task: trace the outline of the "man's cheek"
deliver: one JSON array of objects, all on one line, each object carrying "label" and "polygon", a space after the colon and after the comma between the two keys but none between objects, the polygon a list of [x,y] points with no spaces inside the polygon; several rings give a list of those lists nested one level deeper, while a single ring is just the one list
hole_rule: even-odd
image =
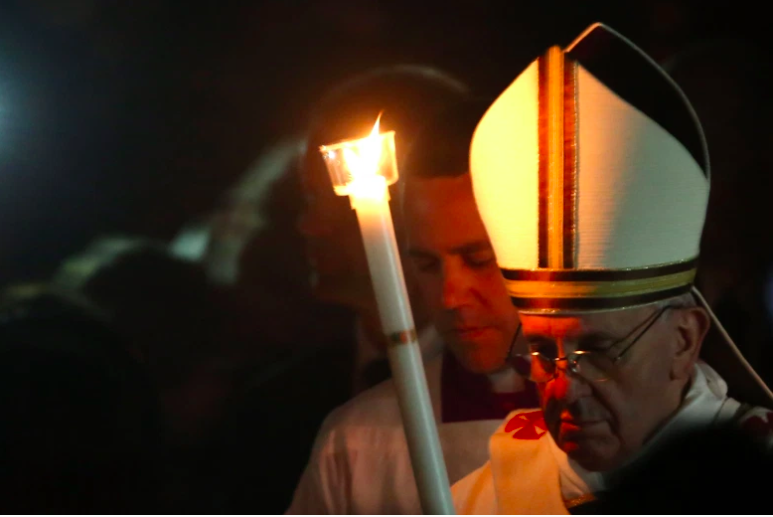
[{"label": "man's cheek", "polygon": [[541,406],[543,410],[543,412],[547,413],[549,407],[555,406],[556,402],[554,397],[552,387],[549,385],[552,383],[538,383],[536,384]]},{"label": "man's cheek", "polygon": [[539,392],[541,404],[545,421],[550,432],[554,437],[558,437],[559,435],[561,407],[557,400],[553,399],[543,390]]},{"label": "man's cheek", "polygon": [[432,307],[436,304],[439,297],[439,284],[433,275],[421,270],[418,266],[414,266],[413,269],[414,276],[418,281],[418,286],[425,302]]}]

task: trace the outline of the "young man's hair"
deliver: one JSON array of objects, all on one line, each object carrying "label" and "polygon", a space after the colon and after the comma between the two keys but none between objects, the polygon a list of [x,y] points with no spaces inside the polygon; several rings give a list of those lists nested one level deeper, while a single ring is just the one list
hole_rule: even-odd
[{"label": "young man's hair", "polygon": [[452,177],[469,173],[469,151],[471,140],[478,123],[492,102],[488,99],[471,98],[467,97],[452,105],[427,122],[409,145],[401,176],[407,179],[414,178]]},{"label": "young man's hair", "polygon": [[338,85],[322,97],[312,112],[308,126],[309,150],[325,144],[367,136],[381,112],[381,131],[396,130],[396,137],[398,158],[403,154],[405,145],[426,121],[431,119],[447,107],[467,95],[468,89],[461,81],[444,72],[428,66],[412,65],[396,65],[371,70],[353,77]]}]

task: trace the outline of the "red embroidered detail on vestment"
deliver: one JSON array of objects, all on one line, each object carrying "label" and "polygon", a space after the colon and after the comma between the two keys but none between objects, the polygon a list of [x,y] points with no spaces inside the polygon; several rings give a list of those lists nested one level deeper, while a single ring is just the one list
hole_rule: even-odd
[{"label": "red embroidered detail on vestment", "polygon": [[742,429],[751,433],[752,435],[760,437],[766,437],[773,433],[773,412],[768,412],[763,416],[755,415],[744,421],[741,425]]},{"label": "red embroidered detail on vestment", "polygon": [[542,411],[536,411],[527,413],[520,413],[512,417],[506,424],[504,430],[507,433],[515,431],[512,437],[515,439],[536,440],[543,436],[547,431],[547,429]]}]

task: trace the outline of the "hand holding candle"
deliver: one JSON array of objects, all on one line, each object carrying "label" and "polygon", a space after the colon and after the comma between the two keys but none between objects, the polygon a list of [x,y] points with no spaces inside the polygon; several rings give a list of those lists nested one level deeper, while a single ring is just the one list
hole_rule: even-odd
[{"label": "hand holding candle", "polygon": [[433,514],[453,514],[454,510],[451,498],[448,478],[438,437],[409,301],[395,237],[389,204],[388,186],[398,179],[394,142],[394,132],[380,134],[378,119],[371,133],[367,138],[319,147],[327,165],[336,195],[349,195],[352,206],[357,214],[383,330],[389,343],[388,354],[396,388],[413,468],[424,513]]}]

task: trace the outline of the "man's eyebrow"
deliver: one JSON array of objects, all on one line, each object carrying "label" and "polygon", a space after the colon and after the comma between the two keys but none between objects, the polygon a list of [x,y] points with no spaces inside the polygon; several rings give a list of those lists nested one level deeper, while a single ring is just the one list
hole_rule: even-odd
[{"label": "man's eyebrow", "polygon": [[409,256],[417,258],[436,258],[435,254],[420,248],[412,247],[408,247],[407,252]]},{"label": "man's eyebrow", "polygon": [[[482,251],[491,251],[492,249],[489,241],[485,240],[481,240],[465,244],[451,249],[450,251],[452,254],[459,255],[474,253]],[[410,256],[420,258],[436,258],[437,254],[424,249],[412,246],[409,246],[406,253]]]},{"label": "man's eyebrow", "polygon": [[490,242],[486,240],[479,240],[456,247],[451,249],[452,254],[466,254],[473,253],[481,251],[488,251],[492,249]]},{"label": "man's eyebrow", "polygon": [[540,333],[524,333],[523,336],[527,341],[534,342],[555,342],[554,338],[548,335]]},{"label": "man's eyebrow", "polygon": [[617,340],[624,339],[625,336],[621,336],[602,330],[595,330],[583,334],[578,337],[578,341],[613,341]]},{"label": "man's eyebrow", "polygon": [[[594,341],[610,341],[619,340],[624,338],[606,331],[600,330],[594,330],[581,334],[581,335],[569,338],[570,339],[581,342]],[[524,336],[530,341],[553,342],[557,339],[548,333],[538,332],[531,333],[524,333]]]}]

